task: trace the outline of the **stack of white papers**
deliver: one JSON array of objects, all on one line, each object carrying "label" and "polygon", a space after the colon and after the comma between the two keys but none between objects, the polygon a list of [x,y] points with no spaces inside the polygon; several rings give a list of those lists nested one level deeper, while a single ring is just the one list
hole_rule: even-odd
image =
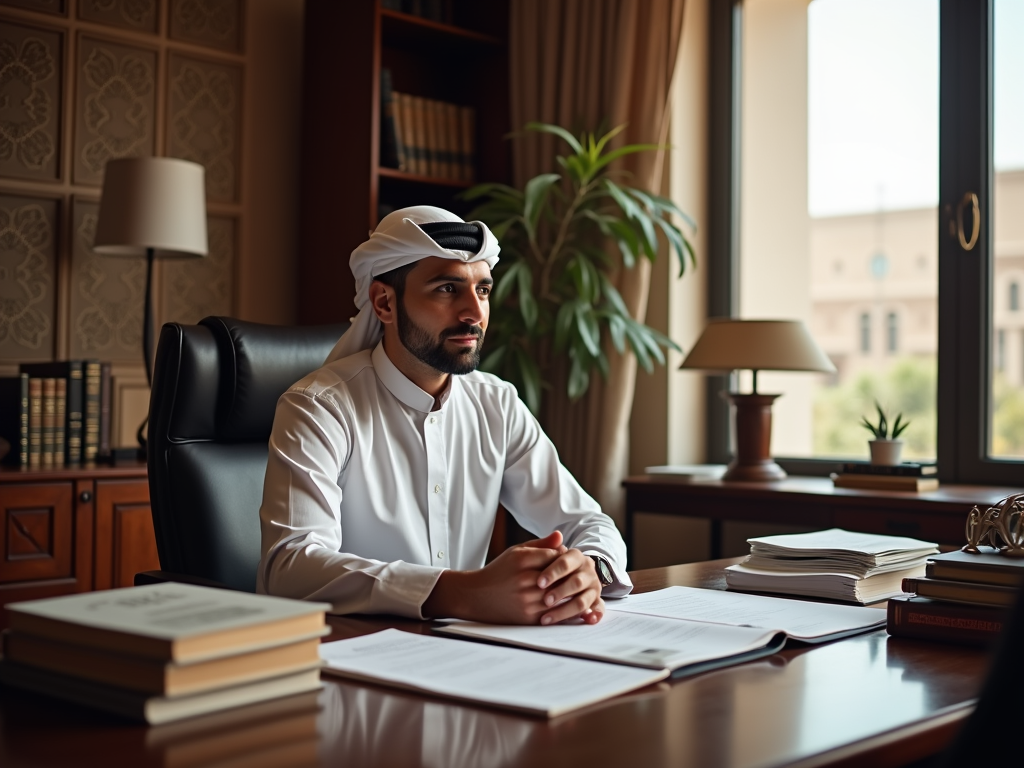
[{"label": "stack of white papers", "polygon": [[861,603],[874,602],[901,594],[902,579],[922,576],[928,557],[938,552],[937,544],[910,538],[850,532],[838,528],[819,532],[750,538],[751,554],[742,564],[727,568],[727,585],[733,589],[819,597]]}]

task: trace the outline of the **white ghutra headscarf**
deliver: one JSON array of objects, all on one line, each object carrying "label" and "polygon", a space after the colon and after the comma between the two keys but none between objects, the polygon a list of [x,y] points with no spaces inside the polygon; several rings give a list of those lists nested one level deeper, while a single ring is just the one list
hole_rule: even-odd
[{"label": "white ghutra headscarf", "polygon": [[443,248],[421,229],[419,225],[440,222],[464,223],[461,218],[445,210],[431,206],[415,206],[394,211],[383,218],[369,238],[351,253],[350,266],[356,281],[355,303],[358,313],[351,320],[352,324],[339,340],[325,361],[325,365],[377,345],[383,334],[383,328],[369,301],[369,287],[374,277],[431,256],[451,259],[469,263],[484,260],[492,270],[498,261],[499,245],[491,231],[481,222],[469,222],[479,226],[483,233],[483,245],[477,253]]}]

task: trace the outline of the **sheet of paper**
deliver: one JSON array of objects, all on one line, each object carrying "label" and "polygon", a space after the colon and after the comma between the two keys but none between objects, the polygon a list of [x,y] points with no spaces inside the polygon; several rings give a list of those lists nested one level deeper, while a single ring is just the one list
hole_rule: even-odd
[{"label": "sheet of paper", "polygon": [[765,545],[769,548],[781,548],[798,551],[831,550],[842,550],[859,553],[875,555],[897,552],[915,552],[921,550],[937,550],[936,543],[905,537],[847,531],[842,529],[834,528],[815,532],[796,534],[783,534],[747,539],[753,545]]},{"label": "sheet of paper", "polygon": [[622,664],[672,669],[749,652],[766,646],[777,631],[688,621],[670,620],[653,616],[613,611],[608,611],[598,624],[592,625],[576,622],[545,626],[513,626],[480,624],[472,622],[451,622],[442,631],[498,641],[532,648],[613,661]]},{"label": "sheet of paper", "polygon": [[864,629],[884,626],[886,619],[885,612],[875,608],[826,604],[780,598],[677,586],[673,586],[657,591],[633,595],[607,604],[608,615],[624,612],[739,626],[750,626],[782,630],[795,639],[814,639],[832,635],[839,636]]},{"label": "sheet of paper", "polygon": [[665,672],[557,656],[518,649],[408,633],[395,629],[388,629],[371,635],[321,644],[320,652],[325,672],[466,700],[552,716],[641,687],[664,678]]}]

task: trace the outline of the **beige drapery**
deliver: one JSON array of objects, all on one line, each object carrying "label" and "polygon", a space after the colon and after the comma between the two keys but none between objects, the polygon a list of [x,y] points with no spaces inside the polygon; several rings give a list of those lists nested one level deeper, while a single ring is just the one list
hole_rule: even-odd
[{"label": "beige drapery", "polygon": [[[667,143],[670,84],[682,35],[684,0],[511,0],[510,29],[511,122],[516,131],[530,121],[552,123],[577,131],[628,124],[619,143]],[[559,450],[563,463],[608,512],[621,521],[622,497],[620,483],[628,467],[629,425],[637,364],[633,355],[620,356],[611,348],[608,380],[595,376],[585,397],[571,405],[567,398],[563,376],[546,395],[542,422]],[[520,188],[531,177],[553,169],[555,155],[567,151],[554,136],[531,135],[517,139],[513,146],[514,183]],[[634,318],[645,319],[650,269],[645,259],[635,270],[619,270],[614,280]],[[621,167],[632,174],[631,186],[660,191],[665,153],[648,152],[626,157]]]}]

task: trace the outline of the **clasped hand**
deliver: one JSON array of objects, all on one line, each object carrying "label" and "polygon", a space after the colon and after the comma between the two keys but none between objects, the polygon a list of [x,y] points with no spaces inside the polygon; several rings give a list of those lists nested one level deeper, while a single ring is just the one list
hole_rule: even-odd
[{"label": "clasped hand", "polygon": [[562,534],[557,531],[548,536],[510,547],[485,567],[475,571],[444,571],[423,607],[424,614],[436,617],[444,616],[500,624],[550,624],[578,617],[591,625],[600,621],[604,612],[600,583],[592,559],[576,549],[567,549],[562,543]]}]

